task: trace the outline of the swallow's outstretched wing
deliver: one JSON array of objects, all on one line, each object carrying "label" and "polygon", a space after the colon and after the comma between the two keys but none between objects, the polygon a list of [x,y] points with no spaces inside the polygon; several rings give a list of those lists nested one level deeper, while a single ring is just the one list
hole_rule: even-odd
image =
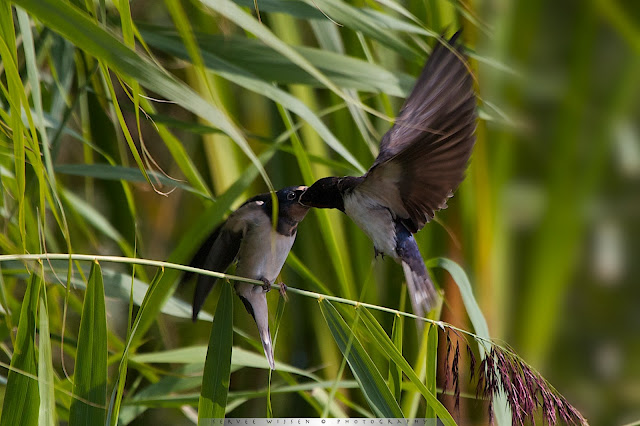
[{"label": "swallow's outstretched wing", "polygon": [[446,44],[442,42],[435,47],[413,89],[406,101],[394,125],[382,138],[379,155],[367,173],[359,188],[391,209],[396,216],[403,219],[405,226],[414,233],[421,229],[434,215],[435,211],[446,207],[446,201],[453,193],[464,178],[464,173],[475,141],[476,113],[476,99],[473,88],[472,77],[458,41],[459,31]]}]

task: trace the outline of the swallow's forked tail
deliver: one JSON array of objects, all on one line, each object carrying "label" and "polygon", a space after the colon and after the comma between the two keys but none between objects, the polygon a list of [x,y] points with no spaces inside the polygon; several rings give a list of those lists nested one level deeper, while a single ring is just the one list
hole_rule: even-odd
[{"label": "swallow's forked tail", "polygon": [[435,307],[438,297],[436,290],[427,270],[414,237],[403,224],[397,222],[396,229],[397,242],[396,251],[403,269],[409,293],[414,314],[422,317]]},{"label": "swallow's forked tail", "polygon": [[256,324],[265,355],[272,370],[275,370],[274,352],[269,327],[269,316],[266,293],[260,286],[254,286],[251,284],[238,282],[236,285],[236,291],[245,306],[246,309],[253,318]]},{"label": "swallow's forked tail", "polygon": [[416,262],[407,262],[403,259],[401,263],[403,268],[414,314],[418,316],[422,317],[434,308],[438,298],[437,293],[424,264],[420,258],[421,268],[414,268]]}]

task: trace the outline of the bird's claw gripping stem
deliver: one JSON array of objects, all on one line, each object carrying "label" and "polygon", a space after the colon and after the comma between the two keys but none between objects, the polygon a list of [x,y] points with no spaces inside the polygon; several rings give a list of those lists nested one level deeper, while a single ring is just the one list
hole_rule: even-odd
[{"label": "bird's claw gripping stem", "polygon": [[279,285],[279,290],[280,294],[284,299],[284,300],[288,302],[287,287],[285,283],[284,282],[280,282]]}]

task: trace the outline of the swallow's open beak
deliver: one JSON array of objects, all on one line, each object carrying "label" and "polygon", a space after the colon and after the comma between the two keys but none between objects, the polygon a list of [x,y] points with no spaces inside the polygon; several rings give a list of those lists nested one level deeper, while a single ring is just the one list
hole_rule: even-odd
[{"label": "swallow's open beak", "polygon": [[302,199],[308,190],[310,188],[306,187],[303,191],[298,200],[298,203],[305,207],[309,208],[312,207],[302,202]]}]

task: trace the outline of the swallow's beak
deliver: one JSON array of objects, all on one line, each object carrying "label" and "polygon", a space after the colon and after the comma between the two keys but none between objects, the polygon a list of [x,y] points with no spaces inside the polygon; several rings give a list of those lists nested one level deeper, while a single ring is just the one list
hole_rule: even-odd
[{"label": "swallow's beak", "polygon": [[306,204],[302,201],[309,188],[310,187],[306,187],[302,192],[298,200],[298,203],[305,207],[310,208],[312,207]]}]

